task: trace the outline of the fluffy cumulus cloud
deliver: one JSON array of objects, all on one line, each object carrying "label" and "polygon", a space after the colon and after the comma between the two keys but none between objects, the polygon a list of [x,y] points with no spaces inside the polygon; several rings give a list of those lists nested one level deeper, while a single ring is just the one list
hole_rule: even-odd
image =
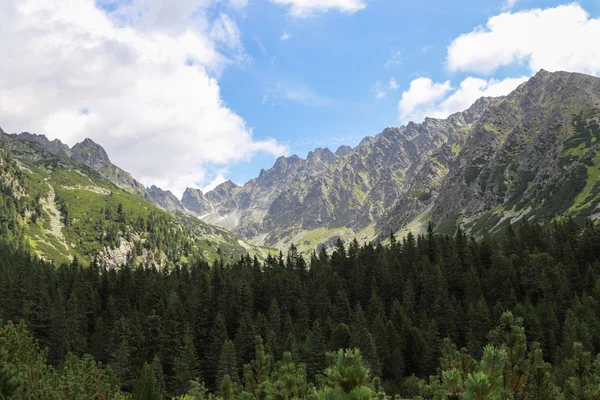
[{"label": "fluffy cumulus cloud", "polygon": [[354,13],[365,8],[366,4],[364,0],[268,0],[272,3],[289,7],[290,13],[292,16],[299,17],[305,17],[310,16],[316,13],[320,13],[334,10],[346,13]]},{"label": "fluffy cumulus cloud", "polygon": [[[18,2],[0,2],[0,13],[4,21],[0,26],[0,52],[11,55],[10,62],[0,63],[0,124],[7,131],[29,131],[43,133],[72,145],[86,137],[91,137],[105,147],[114,162],[131,172],[145,184],[154,183],[180,194],[186,186],[205,185],[210,178],[206,173],[208,168],[222,168],[231,163],[248,159],[258,151],[280,156],[287,149],[272,139],[256,140],[244,120],[223,103],[217,78],[221,69],[244,54],[241,37],[236,25],[225,13],[211,21],[203,15],[203,7],[209,6],[209,0],[183,1],[175,8],[169,1],[137,0],[127,3],[127,9],[107,13],[92,0],[22,0]],[[181,28],[191,15],[196,18],[194,28]]]},{"label": "fluffy cumulus cloud", "polygon": [[469,33],[460,36],[453,41],[448,49],[447,65],[450,71],[463,71],[489,75],[500,67],[515,64],[525,64],[533,73],[541,69],[573,71],[597,75],[600,71],[600,34],[600,19],[592,17],[577,3],[551,8],[530,10],[513,13],[508,12],[490,18],[485,27],[480,27]]},{"label": "fluffy cumulus cloud", "polygon": [[418,115],[424,107],[428,107],[443,98],[451,89],[450,81],[439,83],[433,82],[430,78],[424,77],[420,77],[411,81],[409,89],[403,92],[399,105],[400,118],[403,122],[407,122]]},{"label": "fluffy cumulus cloud", "polygon": [[410,121],[420,122],[426,117],[445,118],[454,113],[465,110],[481,97],[495,97],[509,94],[519,85],[527,80],[527,77],[509,78],[502,80],[491,79],[487,80],[472,77],[468,77],[462,81],[458,89],[453,89],[448,81],[441,83],[436,83],[428,78],[418,78],[412,81],[409,89],[403,93],[399,106],[400,118],[404,124]]}]

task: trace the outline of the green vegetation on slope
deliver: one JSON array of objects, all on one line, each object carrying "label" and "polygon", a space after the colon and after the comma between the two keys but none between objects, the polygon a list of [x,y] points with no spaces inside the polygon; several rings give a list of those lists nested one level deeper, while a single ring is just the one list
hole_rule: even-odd
[{"label": "green vegetation on slope", "polygon": [[[127,262],[153,264],[160,266],[201,258],[212,260],[224,257],[231,260],[248,253],[262,255],[263,249],[243,244],[232,234],[221,228],[213,227],[195,218],[183,214],[173,215],[158,208],[147,201],[117,187],[103,178],[97,173],[69,159],[38,151],[35,157],[28,155],[15,159],[6,148],[0,154],[2,185],[2,202],[7,221],[7,229],[22,237],[38,255],[58,263],[69,261],[76,257],[88,264],[96,255],[113,266]],[[35,147],[36,143],[26,143],[25,146]]]}]

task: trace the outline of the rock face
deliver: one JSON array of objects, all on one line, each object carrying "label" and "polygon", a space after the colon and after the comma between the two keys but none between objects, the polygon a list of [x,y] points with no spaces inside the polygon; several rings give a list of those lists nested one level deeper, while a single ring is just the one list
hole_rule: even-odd
[{"label": "rock face", "polygon": [[402,233],[423,228],[430,220],[439,231],[452,233],[458,224],[476,234],[484,229],[498,229],[504,224],[526,218],[547,220],[559,215],[599,218],[600,166],[598,152],[600,144],[600,79],[580,74],[541,71],[506,97],[478,99],[468,110],[452,115],[445,120],[428,118],[421,124],[410,123],[400,128],[387,128],[375,137],[367,137],[354,149],[344,145],[334,153],[326,149],[315,149],[305,160],[296,156],[279,158],[271,169],[261,171],[258,177],[241,187],[229,182],[206,194],[198,210],[187,207],[208,222],[223,226],[257,243],[284,248],[292,242],[309,251],[318,245],[330,243],[337,236],[367,240],[386,237],[390,231]]},{"label": "rock face", "polygon": [[187,210],[198,215],[203,215],[209,213],[213,211],[210,201],[205,197],[201,190],[192,188],[187,188],[184,193],[181,201],[181,205]]},{"label": "rock face", "polygon": [[536,221],[548,220],[559,215],[567,215],[577,218],[598,218],[600,157],[600,79],[573,73],[541,71],[505,98],[489,105],[474,127],[458,160],[458,166],[449,173],[442,186],[432,211],[432,220],[437,223],[460,216],[465,227],[476,232],[483,227],[492,230],[523,218]]},{"label": "rock face", "polygon": [[98,172],[107,179],[123,189],[147,199],[148,197],[145,187],[131,176],[131,174],[112,164],[104,148],[92,140],[87,138],[82,142],[76,144],[71,148],[57,139],[50,141],[45,135],[32,134],[28,132],[24,132],[16,136],[20,139],[38,143],[46,150],[54,154],[68,157]]},{"label": "rock face", "polygon": [[28,132],[24,132],[18,135],[20,139],[36,142],[45,148],[56,154],[70,157],[71,153],[70,149],[67,145],[62,143],[60,140],[56,139],[51,141],[43,135],[33,134]]},{"label": "rock face", "polygon": [[346,145],[342,145],[336,150],[335,155],[341,157],[349,154],[352,152],[352,148],[351,147]]},{"label": "rock face", "polygon": [[87,137],[83,142],[77,143],[71,150],[71,158],[78,162],[98,171],[104,170],[110,167],[112,164],[105,150],[99,145]]},{"label": "rock face", "polygon": [[153,203],[159,206],[164,209],[171,211],[177,211],[175,210],[183,211],[185,210],[175,195],[169,190],[165,191],[159,188],[154,185],[150,186],[152,187],[146,189],[148,195]]}]

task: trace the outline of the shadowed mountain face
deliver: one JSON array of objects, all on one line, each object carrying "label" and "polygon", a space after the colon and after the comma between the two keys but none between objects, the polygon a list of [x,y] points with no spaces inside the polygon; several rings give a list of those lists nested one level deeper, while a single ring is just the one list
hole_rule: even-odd
[{"label": "shadowed mountain face", "polygon": [[452,233],[459,224],[476,234],[485,229],[492,230],[525,217],[548,220],[559,215],[598,218],[598,185],[597,140],[600,111],[600,79],[582,74],[541,71],[506,97],[480,99],[467,110],[443,120],[428,118],[421,124],[410,123],[400,128],[388,128],[374,137],[367,137],[354,149],[344,146],[333,153],[328,149],[315,149],[305,160],[296,156],[279,158],[271,169],[261,171],[258,177],[241,186],[228,182],[205,194],[192,204],[190,194],[186,207],[207,221],[225,227],[254,242],[284,248],[295,242],[302,251],[310,251],[320,244],[328,245],[339,237],[364,241],[387,236],[391,232],[420,231],[430,220],[440,231]]}]

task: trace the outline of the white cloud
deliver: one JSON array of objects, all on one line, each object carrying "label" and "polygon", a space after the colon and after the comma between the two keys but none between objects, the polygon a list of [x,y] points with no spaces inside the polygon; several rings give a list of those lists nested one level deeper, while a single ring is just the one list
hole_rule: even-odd
[{"label": "white cloud", "polygon": [[389,81],[389,87],[391,90],[395,90],[399,88],[399,85],[396,79],[395,78],[391,78]]},{"label": "white cloud", "polygon": [[597,39],[600,35],[600,18],[590,18],[587,12],[577,3],[552,8],[531,10],[514,13],[504,13],[490,18],[485,27],[479,27],[470,33],[462,35],[455,39],[448,48],[447,65],[450,71],[464,71],[485,74],[490,74],[500,67],[516,64],[524,64],[533,72],[543,69],[552,70],[564,70],[595,74],[600,73],[600,43]]},{"label": "white cloud", "polygon": [[335,10],[345,13],[354,13],[365,8],[366,4],[364,0],[268,0],[272,3],[289,7],[290,9],[290,14],[295,17],[307,17],[320,12],[325,12]]},{"label": "white cloud", "polygon": [[384,86],[386,85],[382,85],[381,81],[377,81],[371,88],[375,98],[378,101],[380,101],[386,97],[387,97],[387,87]]},{"label": "white cloud", "polygon": [[312,88],[301,83],[287,81],[285,82],[277,82],[274,87],[267,87],[263,99],[263,104],[270,102],[273,106],[276,101],[281,99],[302,104],[307,106],[316,107],[332,107],[337,105],[336,101],[316,93]]},{"label": "white cloud", "polygon": [[220,13],[219,17],[214,21],[210,33],[210,38],[215,41],[223,43],[232,49],[236,49],[243,47],[241,39],[241,34],[235,22],[226,14]]},{"label": "white cloud", "polygon": [[229,0],[229,5],[233,8],[238,9],[242,9],[248,6],[248,0]]},{"label": "white cloud", "polygon": [[[199,27],[173,30],[169,24],[152,29],[140,20],[129,23],[120,22],[95,6],[94,0],[24,0],[17,2],[0,2],[0,13],[5,21],[0,26],[0,52],[10,55],[10,62],[0,63],[0,122],[6,131],[29,131],[47,134],[50,138],[58,138],[71,145],[89,136],[106,148],[112,160],[146,184],[154,183],[177,194],[195,182],[202,185],[208,169],[246,160],[261,151],[276,155],[285,154],[286,148],[272,139],[256,140],[246,122],[224,104],[215,74],[232,61],[216,49],[219,43],[239,49],[241,42],[239,31],[232,20],[224,14],[219,15],[215,23]],[[185,1],[181,3],[186,10],[199,15],[198,2]],[[151,6],[160,4],[154,0],[143,2],[148,6],[146,14],[158,19],[158,14]],[[183,18],[178,10],[170,19]]]},{"label": "white cloud", "polygon": [[[435,83],[428,78],[417,78],[412,82],[409,90],[403,93],[403,100],[405,100],[405,95],[409,96],[405,104],[400,101],[400,118],[404,124],[410,121],[421,122],[425,117],[440,118],[445,118],[454,113],[465,110],[471,106],[476,100],[482,97],[494,97],[507,95],[523,82],[527,81],[527,76],[516,78],[507,78],[503,80],[486,80],[473,77],[468,77],[462,81],[458,89],[446,96],[451,90],[449,82]],[[416,93],[426,93],[418,98],[411,98]]]},{"label": "white cloud", "polygon": [[290,39],[292,37],[291,34],[285,33],[284,33],[280,36],[280,40],[282,41],[286,41]]},{"label": "white cloud", "polygon": [[401,52],[399,51],[394,51],[390,58],[384,63],[384,67],[388,68],[391,67],[399,65],[402,63]]},{"label": "white cloud", "polygon": [[505,0],[502,6],[502,9],[505,10],[511,10],[516,4],[519,0]]},{"label": "white cloud", "polygon": [[386,97],[387,93],[378,88],[379,89],[375,89],[375,96],[377,100],[380,100]]},{"label": "white cloud", "polygon": [[407,122],[416,115],[416,112],[419,112],[423,106],[428,106],[441,99],[452,89],[449,81],[442,83],[435,83],[430,78],[420,77],[411,81],[409,89],[403,92],[399,105],[400,118],[403,122]]},{"label": "white cloud", "polygon": [[215,177],[214,179],[213,179],[201,188],[204,193],[206,193],[212,190],[222,183],[226,182],[227,180],[226,176],[225,176],[227,173],[226,169],[225,171],[219,171]]}]

